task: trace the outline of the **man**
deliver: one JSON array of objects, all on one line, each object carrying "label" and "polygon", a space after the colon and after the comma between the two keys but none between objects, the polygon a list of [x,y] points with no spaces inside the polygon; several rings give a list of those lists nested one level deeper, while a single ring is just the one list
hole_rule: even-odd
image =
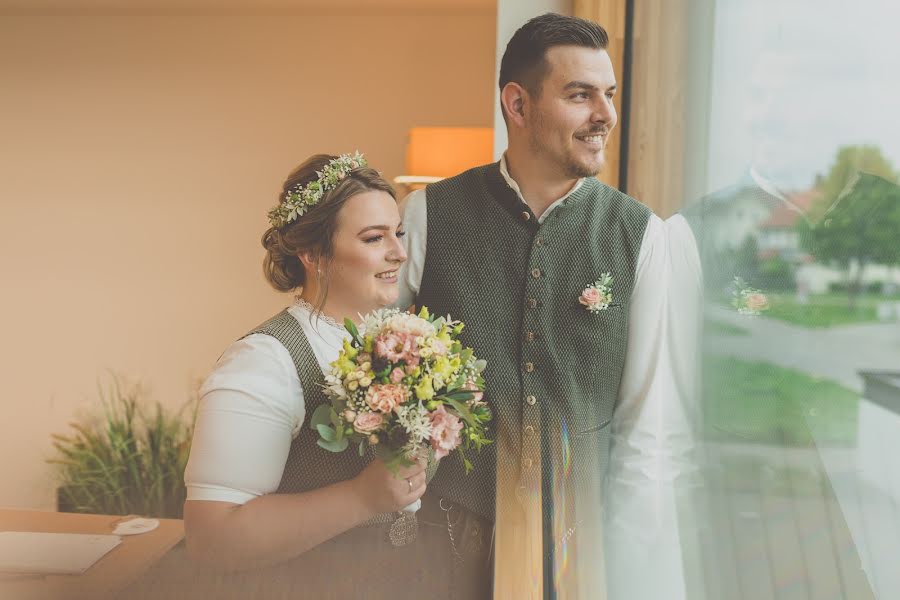
[{"label": "man", "polygon": [[[481,166],[413,193],[402,203],[410,257],[401,279],[401,302],[428,306],[433,314],[449,314],[467,323],[461,340],[487,361],[485,399],[494,410],[494,445],[471,459],[476,469],[467,476],[457,460],[444,461],[428,489],[463,515],[472,513],[488,521],[517,512],[516,505],[538,507],[536,522],[539,555],[537,582],[527,593],[548,596],[564,589],[564,557],[578,547],[584,566],[603,561],[598,548],[588,549],[599,540],[600,485],[609,464],[611,436],[615,460],[623,462],[626,454],[652,455],[652,449],[636,450],[654,428],[644,407],[659,390],[657,372],[661,350],[666,251],[663,223],[642,204],[593,178],[603,167],[607,140],[618,119],[612,100],[618,86],[607,49],[608,35],[599,25],[582,19],[548,14],[529,20],[509,41],[500,67],[500,98],[510,144],[499,163]],[[496,561],[510,563],[503,548],[512,552],[535,543],[533,527],[530,537],[497,545]],[[524,597],[498,588],[498,597]],[[521,579],[534,578],[525,566]],[[629,464],[642,469],[640,456]]]}]

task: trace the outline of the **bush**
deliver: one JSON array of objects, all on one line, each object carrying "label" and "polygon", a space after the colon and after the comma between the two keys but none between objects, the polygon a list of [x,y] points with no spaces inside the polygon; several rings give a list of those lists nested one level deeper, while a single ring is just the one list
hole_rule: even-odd
[{"label": "bush", "polygon": [[[72,435],[53,434],[53,445],[58,455],[48,461],[58,467],[60,510],[71,512],[118,515],[135,515],[164,518],[181,518],[186,493],[183,476],[189,452],[196,406],[196,402],[190,402],[172,416],[156,401],[148,412],[140,385],[126,385],[114,375],[106,390],[99,384],[98,390],[102,407],[102,419],[98,424],[72,423]],[[189,406],[193,409],[188,421],[182,415]]]},{"label": "bush", "polygon": [[777,256],[766,260],[759,265],[756,286],[766,290],[793,290],[795,287],[795,275],[793,266],[789,263],[779,256]]}]

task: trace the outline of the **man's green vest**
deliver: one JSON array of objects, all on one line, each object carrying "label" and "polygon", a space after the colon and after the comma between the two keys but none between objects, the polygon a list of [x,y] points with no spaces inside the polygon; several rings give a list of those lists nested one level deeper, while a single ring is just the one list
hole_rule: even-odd
[{"label": "man's green vest", "polygon": [[[487,362],[485,400],[494,412],[490,433],[496,442],[470,458],[476,468],[468,475],[455,455],[443,460],[430,489],[486,517],[493,518],[496,478],[526,488],[541,484],[540,464],[546,481],[558,482],[561,487],[596,486],[604,476],[609,448],[608,426],[612,417],[627,350],[628,309],[640,247],[651,211],[636,201],[590,177],[541,223],[507,184],[496,163],[467,171],[427,187],[427,248],[423,277],[416,303],[439,315],[449,315],[466,323],[460,340]],[[612,274],[612,302],[607,309],[593,314],[578,301],[581,293],[605,273]]]}]

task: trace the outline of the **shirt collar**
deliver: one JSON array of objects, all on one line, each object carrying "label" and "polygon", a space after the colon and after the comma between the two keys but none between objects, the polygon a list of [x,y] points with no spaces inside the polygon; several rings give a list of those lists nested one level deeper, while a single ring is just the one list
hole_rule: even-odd
[{"label": "shirt collar", "polygon": [[[501,174],[508,185],[516,194],[519,199],[523,204],[527,204],[516,181],[510,175],[508,171],[506,159],[506,153],[504,152],[500,159],[499,168]],[[580,188],[584,181],[582,177],[576,183],[566,194],[548,206],[541,216],[537,219],[541,224],[549,214],[553,210],[561,204],[578,189]]]}]

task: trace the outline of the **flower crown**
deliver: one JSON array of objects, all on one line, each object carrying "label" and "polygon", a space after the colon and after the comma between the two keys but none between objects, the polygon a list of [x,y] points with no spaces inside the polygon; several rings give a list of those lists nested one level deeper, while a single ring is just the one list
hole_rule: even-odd
[{"label": "flower crown", "polygon": [[282,227],[294,221],[303,215],[313,206],[320,202],[326,192],[334,188],[354,170],[367,167],[368,163],[362,154],[357,151],[353,154],[342,154],[337,158],[330,160],[322,170],[316,172],[318,180],[303,184],[296,184],[292,190],[287,191],[279,204],[268,212],[270,224],[274,227]]}]

